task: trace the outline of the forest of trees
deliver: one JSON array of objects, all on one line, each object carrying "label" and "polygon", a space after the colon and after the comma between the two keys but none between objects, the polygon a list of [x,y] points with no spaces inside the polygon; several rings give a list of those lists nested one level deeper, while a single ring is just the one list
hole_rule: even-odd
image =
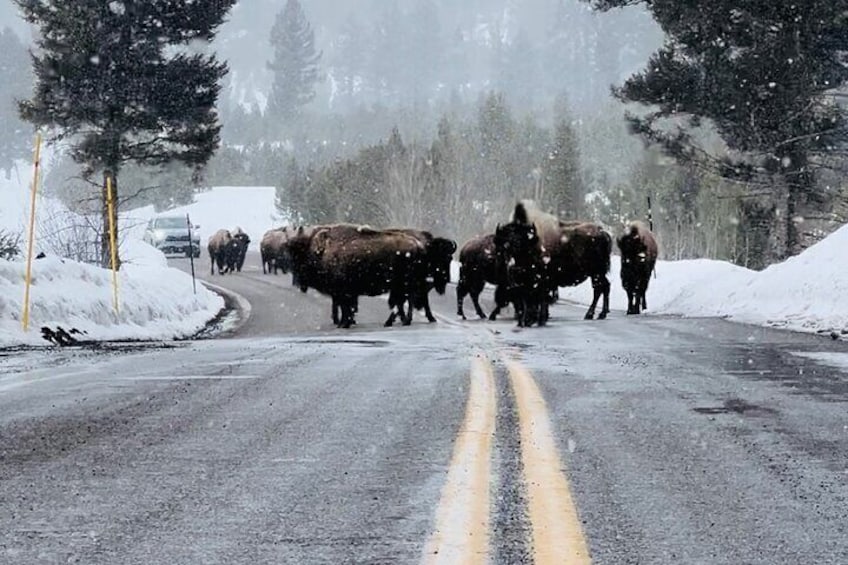
[{"label": "forest of trees", "polygon": [[[427,227],[461,240],[505,220],[516,198],[533,197],[563,217],[597,220],[617,231],[628,221],[652,216],[665,258],[714,257],[757,268],[801,250],[846,220],[843,88],[846,68],[839,58],[848,35],[839,16],[845,2],[814,1],[803,10],[789,1],[743,9],[728,1],[680,5],[672,0],[531,0],[527,2],[466,0],[351,0],[341,10],[330,0],[244,0],[236,2],[209,50],[229,65],[217,104],[222,144],[197,177],[191,169],[172,162],[163,168],[129,164],[122,172],[123,207],[154,203],[159,210],[190,201],[195,190],[212,185],[275,185],[280,209],[299,222],[345,221]],[[44,186],[77,208],[91,191],[71,162],[52,168]],[[28,66],[18,27],[4,35],[4,69]],[[0,140],[0,158],[11,159],[28,150],[31,133],[22,128]],[[31,76],[2,86],[19,99]]]}]

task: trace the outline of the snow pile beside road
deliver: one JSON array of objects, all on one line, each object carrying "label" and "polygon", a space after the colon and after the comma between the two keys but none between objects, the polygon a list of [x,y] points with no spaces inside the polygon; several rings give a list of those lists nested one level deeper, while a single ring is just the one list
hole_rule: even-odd
[{"label": "snow pile beside road", "polygon": [[[688,316],[723,316],[735,321],[811,332],[848,330],[848,261],[844,250],[848,247],[848,225],[843,227],[797,256],[758,272],[739,267],[726,262],[709,260],[659,261],[647,293],[648,313],[669,314]],[[612,284],[611,309],[626,311],[626,295],[620,284],[620,259],[615,256],[609,277]],[[591,283],[586,282],[577,287],[561,290],[559,297],[584,304],[590,303],[592,296]]]},{"label": "snow pile beside road", "polygon": [[31,344],[44,344],[40,331],[42,325],[54,329],[59,325],[67,331],[74,328],[87,333],[81,339],[109,340],[126,339],[170,339],[192,335],[218,314],[224,305],[221,297],[198,284],[197,295],[193,294],[191,277],[181,271],[166,267],[164,257],[160,252],[141,242],[126,242],[123,247],[126,262],[119,271],[119,313],[114,312],[111,271],[93,266],[51,256],[33,262],[30,313],[30,332],[22,332],[21,321],[26,266],[24,261],[0,261],[0,345]]}]

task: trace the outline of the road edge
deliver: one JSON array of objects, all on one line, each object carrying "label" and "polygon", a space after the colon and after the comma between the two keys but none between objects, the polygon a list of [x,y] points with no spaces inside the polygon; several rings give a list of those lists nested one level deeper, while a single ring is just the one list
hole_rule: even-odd
[{"label": "road edge", "polygon": [[248,321],[252,312],[252,306],[248,300],[239,293],[212,283],[200,280],[204,287],[222,297],[224,301],[224,306],[214,318],[208,322],[205,327],[196,333],[191,339],[210,339],[234,337]]}]

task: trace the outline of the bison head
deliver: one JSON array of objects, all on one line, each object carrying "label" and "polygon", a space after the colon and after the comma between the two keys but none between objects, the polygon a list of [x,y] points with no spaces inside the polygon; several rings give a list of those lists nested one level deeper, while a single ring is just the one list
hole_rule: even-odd
[{"label": "bison head", "polygon": [[439,294],[445,294],[447,283],[450,282],[450,268],[454,252],[458,249],[456,242],[447,238],[435,237],[429,244],[429,248],[428,252],[429,258],[430,275],[433,279],[433,286]]}]

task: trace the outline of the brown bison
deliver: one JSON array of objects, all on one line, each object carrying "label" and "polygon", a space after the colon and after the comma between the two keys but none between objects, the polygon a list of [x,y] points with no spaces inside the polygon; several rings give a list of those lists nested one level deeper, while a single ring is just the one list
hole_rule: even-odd
[{"label": "brown bison", "polygon": [[429,290],[434,289],[440,295],[445,293],[447,285],[450,281],[450,268],[454,252],[458,249],[456,242],[446,238],[433,236],[431,232],[427,231],[403,228],[391,228],[385,231],[402,233],[414,237],[425,247],[427,279],[427,292],[422,295],[416,295],[421,301],[409,306],[418,309],[423,309],[429,322],[436,322],[436,319],[432,313],[429,302]]},{"label": "brown bison", "polygon": [[341,311],[338,326],[347,328],[354,323],[354,315],[358,296],[374,296],[389,293],[390,316],[384,324],[390,327],[399,314],[405,326],[412,322],[412,307],[404,314],[403,303],[419,304],[427,290],[427,260],[425,246],[413,236],[389,229],[384,231],[348,224],[315,227],[311,234],[300,227],[289,241],[293,275],[302,291],[311,288],[332,297],[334,311],[337,306]]},{"label": "brown bison", "polygon": [[622,285],[628,296],[627,314],[639,314],[641,310],[647,309],[646,294],[651,275],[654,269],[658,255],[658,248],[657,243],[651,231],[641,222],[635,221],[630,224],[624,234],[616,240],[621,253],[621,277]]},{"label": "brown bison", "polygon": [[519,327],[528,327],[535,323],[541,326],[547,322],[549,305],[551,301],[551,282],[548,269],[549,256],[546,255],[535,225],[526,219],[521,208],[511,223],[497,226],[494,238],[497,266],[497,286],[495,292],[496,309],[490,314],[490,319],[495,320],[502,306],[511,302],[514,307],[516,319]]},{"label": "brown bison", "polygon": [[248,247],[250,240],[249,236],[238,227],[232,232],[232,245],[233,263],[237,272],[241,272],[244,264]]},{"label": "brown bison", "polygon": [[[515,206],[512,223],[501,226],[502,236],[499,243],[496,231],[496,247],[502,268],[509,279],[507,288],[501,292],[501,301],[514,297],[530,305],[530,311],[537,310],[544,317],[548,304],[554,300],[559,287],[577,285],[590,278],[594,293],[593,300],[584,318],[593,320],[599,298],[603,297],[603,305],[597,319],[604,319],[609,311],[609,298],[610,284],[607,276],[610,266],[612,238],[601,226],[588,222],[562,222],[555,217],[538,209],[532,201],[522,201]],[[544,268],[541,272],[537,264],[527,262],[539,260],[537,251],[541,251]],[[542,298],[542,290],[537,287],[542,284],[547,298]],[[497,314],[497,310],[490,315],[491,320]],[[524,228],[514,227],[523,224]],[[531,225],[533,230],[525,229]]]},{"label": "brown bison", "polygon": [[260,242],[260,252],[263,270],[263,274],[270,274],[273,268],[273,273],[277,274],[278,269],[284,273],[288,273],[290,269],[290,260],[287,247],[288,240],[294,230],[290,231],[288,227],[282,227],[273,229],[266,232]]},{"label": "brown bison", "polygon": [[470,294],[476,313],[481,319],[485,319],[486,315],[479,304],[479,296],[482,292],[487,282],[494,285],[499,284],[495,242],[495,233],[486,235],[478,235],[467,242],[462,248],[459,255],[460,269],[456,291],[457,303],[457,315],[465,319],[464,308],[464,297]]},{"label": "brown bison", "polygon": [[220,229],[211,236],[208,241],[207,248],[211,265],[211,270],[210,274],[214,275],[215,265],[217,264],[219,276],[220,275],[230,272],[235,268],[235,257],[233,251],[233,237],[229,230],[224,229]]}]

